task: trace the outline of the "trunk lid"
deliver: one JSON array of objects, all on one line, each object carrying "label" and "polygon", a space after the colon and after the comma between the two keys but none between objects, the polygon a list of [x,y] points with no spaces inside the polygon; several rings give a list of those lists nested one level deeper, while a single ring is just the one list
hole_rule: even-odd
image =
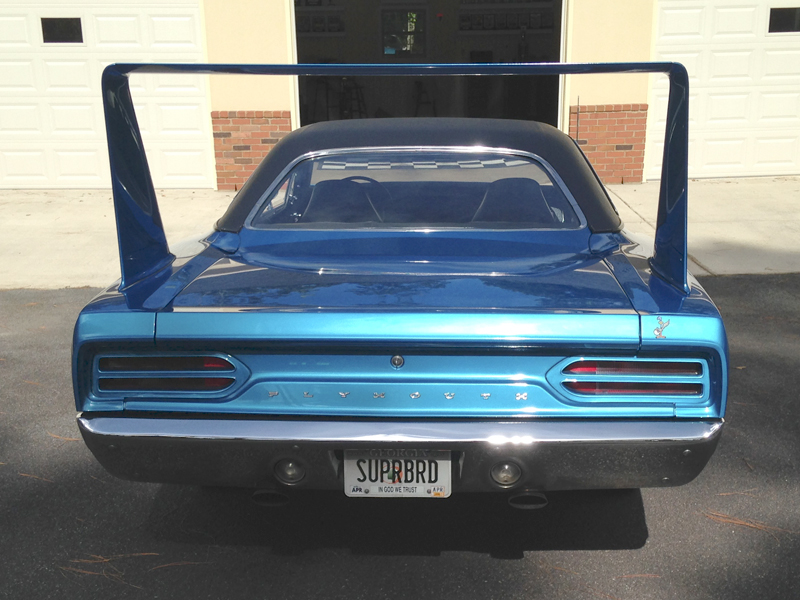
[{"label": "trunk lid", "polygon": [[288,252],[286,243],[256,251],[245,251],[216,261],[186,286],[157,318],[157,339],[227,339],[347,342],[426,344],[430,343],[491,345],[502,343],[636,349],[639,345],[639,316],[601,257],[566,246],[520,243],[514,248],[484,240],[469,245],[453,243],[448,256],[437,255],[434,248],[424,247],[414,254],[385,242],[377,256],[372,242],[372,253],[349,240],[348,253],[340,252],[336,240],[327,240],[324,249],[305,244],[306,253]]}]

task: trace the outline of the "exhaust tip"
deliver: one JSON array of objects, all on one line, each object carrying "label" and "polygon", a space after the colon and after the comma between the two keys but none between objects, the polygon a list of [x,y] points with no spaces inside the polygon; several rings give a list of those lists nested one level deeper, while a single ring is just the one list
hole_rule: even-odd
[{"label": "exhaust tip", "polygon": [[546,495],[540,492],[530,491],[525,491],[514,494],[508,500],[509,505],[514,508],[528,510],[540,509],[545,507],[548,503]]},{"label": "exhaust tip", "polygon": [[285,494],[272,490],[265,489],[263,490],[256,490],[251,497],[252,501],[260,506],[269,507],[279,507],[286,506],[289,502],[289,497]]}]

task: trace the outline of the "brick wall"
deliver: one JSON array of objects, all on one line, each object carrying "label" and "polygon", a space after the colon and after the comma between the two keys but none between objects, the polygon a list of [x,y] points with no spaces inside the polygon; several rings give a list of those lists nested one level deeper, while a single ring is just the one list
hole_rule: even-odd
[{"label": "brick wall", "polygon": [[219,190],[236,190],[241,187],[255,168],[280,139],[291,130],[289,111],[211,111],[214,143],[217,181]]},{"label": "brick wall", "polygon": [[569,135],[576,139],[603,182],[607,184],[618,183],[634,183],[642,181],[648,104],[570,106]]}]

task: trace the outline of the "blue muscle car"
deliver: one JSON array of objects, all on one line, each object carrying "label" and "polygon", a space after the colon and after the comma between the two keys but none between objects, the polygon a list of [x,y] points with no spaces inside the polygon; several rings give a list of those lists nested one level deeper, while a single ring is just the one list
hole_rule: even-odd
[{"label": "blue muscle car", "polygon": [[[111,65],[104,74],[104,96],[123,279],[86,305],[75,327],[73,369],[79,427],[90,450],[110,473],[131,480],[246,487],[284,494],[293,489],[337,489],[352,497],[445,497],[463,492],[505,492],[520,506],[550,490],[681,485],[696,477],[712,455],[723,426],[728,366],[725,331],[718,310],[686,268],[687,76],[680,64],[635,65],[251,66],[209,65]],[[368,119],[314,124],[291,133],[266,157],[207,237],[171,253],[165,238],[128,88],[128,74],[139,71],[316,74],[489,74],[657,71],[669,73],[672,84],[655,248],[643,248],[628,236],[602,184],[576,143],[558,129],[539,123],[481,119]]]}]

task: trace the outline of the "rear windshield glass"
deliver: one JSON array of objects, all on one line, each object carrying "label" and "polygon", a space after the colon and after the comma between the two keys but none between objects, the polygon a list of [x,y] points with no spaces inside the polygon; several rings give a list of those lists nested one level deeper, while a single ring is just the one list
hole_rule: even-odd
[{"label": "rear windshield glass", "polygon": [[490,153],[463,153],[448,151],[373,151],[328,155],[299,162],[262,203],[251,223],[256,228],[288,227],[299,228],[385,228],[454,227],[536,229],[574,229],[582,226],[576,209],[539,163],[527,157]]}]

